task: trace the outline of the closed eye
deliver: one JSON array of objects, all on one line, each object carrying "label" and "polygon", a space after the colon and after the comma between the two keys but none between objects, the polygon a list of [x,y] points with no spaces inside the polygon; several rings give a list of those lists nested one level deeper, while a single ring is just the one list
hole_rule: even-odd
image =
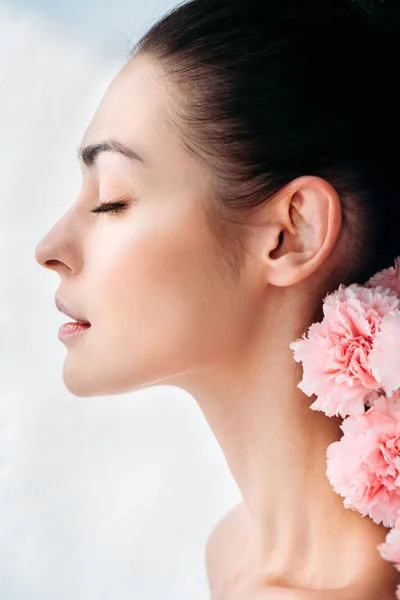
[{"label": "closed eye", "polygon": [[119,203],[113,202],[105,202],[100,204],[90,211],[90,212],[95,213],[101,213],[108,212],[115,213],[120,212],[126,208],[127,208],[128,204],[127,203],[117,202]]}]

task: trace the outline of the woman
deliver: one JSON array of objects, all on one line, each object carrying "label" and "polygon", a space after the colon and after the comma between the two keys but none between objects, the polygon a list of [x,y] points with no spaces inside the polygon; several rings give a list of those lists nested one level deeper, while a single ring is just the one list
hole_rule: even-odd
[{"label": "woman", "polygon": [[206,557],[212,600],[351,600],[382,600],[393,598],[399,574],[375,549],[387,535],[387,527],[346,508],[326,477],[326,448],[341,437],[341,418],[309,410],[310,399],[297,387],[303,373],[289,346],[322,316],[322,299],[341,284],[362,283],[379,270],[390,266],[400,251],[398,231],[400,173],[396,143],[400,136],[398,63],[400,46],[394,26],[398,15],[391,3],[333,0],[299,2],[295,0],[192,0],[175,8],[151,28],[135,46],[129,60],[112,81],[83,137],[81,149],[82,187],[76,201],[38,245],[35,260],[60,274],[58,308],[87,325],[63,327],[59,336],[68,349],[63,375],[68,391],[80,397],[128,392],[159,384],[179,386],[194,396],[221,446],[244,501],[214,528],[207,546]]}]

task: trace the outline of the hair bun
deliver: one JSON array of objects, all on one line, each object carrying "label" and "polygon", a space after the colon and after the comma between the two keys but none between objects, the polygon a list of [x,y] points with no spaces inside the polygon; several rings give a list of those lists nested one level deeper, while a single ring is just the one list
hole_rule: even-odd
[{"label": "hair bun", "polygon": [[363,14],[371,23],[377,27],[386,31],[400,31],[400,0],[349,0],[350,4],[357,10]]}]

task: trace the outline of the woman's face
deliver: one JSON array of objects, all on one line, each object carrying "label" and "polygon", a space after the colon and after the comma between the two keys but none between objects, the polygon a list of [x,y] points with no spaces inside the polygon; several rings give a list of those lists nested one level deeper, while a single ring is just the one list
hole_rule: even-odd
[{"label": "woman's face", "polygon": [[[99,153],[92,167],[82,164],[82,185],[76,201],[40,242],[35,257],[42,266],[56,270],[60,276],[60,285],[56,295],[69,311],[90,322],[92,326],[81,335],[62,340],[68,350],[62,373],[66,386],[75,395],[88,396],[126,392],[156,384],[182,385],[190,374],[223,360],[239,346],[241,331],[246,331],[246,320],[252,308],[232,278],[222,269],[221,250],[207,220],[205,206],[212,190],[203,168],[185,149],[179,138],[179,130],[171,125],[167,117],[172,100],[155,64],[146,57],[136,57],[123,67],[111,83],[84,135],[81,147],[113,140],[126,145],[142,158],[143,162],[116,152],[106,151]],[[119,213],[91,213],[98,204],[116,197],[125,199],[127,206]]]}]

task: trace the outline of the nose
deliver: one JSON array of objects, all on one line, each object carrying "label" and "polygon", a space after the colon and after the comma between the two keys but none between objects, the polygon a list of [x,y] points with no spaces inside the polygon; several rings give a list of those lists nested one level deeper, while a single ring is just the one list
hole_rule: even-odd
[{"label": "nose", "polygon": [[35,250],[34,256],[37,263],[45,268],[58,271],[64,270],[76,273],[80,271],[83,265],[83,240],[85,236],[85,230],[82,225],[82,221],[77,214],[77,208],[74,204],[52,227],[40,241]]},{"label": "nose", "polygon": [[46,257],[48,257],[48,253],[42,241],[41,241],[36,248],[35,253],[35,259],[37,263],[46,268],[53,264],[54,263],[54,259],[50,259]]},{"label": "nose", "polygon": [[46,240],[48,238],[43,238],[37,246],[35,250],[34,256],[37,263],[45,268],[55,269],[60,263],[59,259],[54,258],[54,250]]},{"label": "nose", "polygon": [[45,238],[43,238],[39,243],[36,248],[35,251],[35,259],[40,265],[45,267],[48,259],[48,252],[46,248],[45,242]]},{"label": "nose", "polygon": [[72,234],[71,229],[65,221],[67,221],[63,216],[47,233],[40,241],[35,250],[34,256],[37,263],[45,268],[57,271],[63,267],[68,266],[68,262],[73,255],[76,255],[75,246],[71,237]]},{"label": "nose", "polygon": [[57,272],[61,275],[74,274],[81,272],[83,265],[83,254],[80,241],[78,239],[72,238],[70,233],[66,235],[62,232],[54,229],[50,232],[40,241],[35,250],[34,255],[36,262],[43,267]]}]

